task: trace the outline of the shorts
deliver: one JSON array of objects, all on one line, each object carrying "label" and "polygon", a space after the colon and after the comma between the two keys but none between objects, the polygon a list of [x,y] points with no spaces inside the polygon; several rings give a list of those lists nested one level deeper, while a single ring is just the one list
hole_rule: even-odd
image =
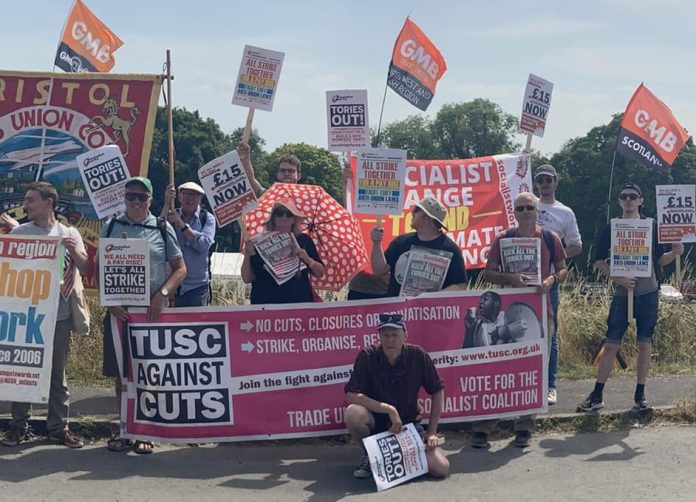
[{"label": "shorts", "polygon": [[[375,424],[371,431],[372,434],[375,434],[388,431],[391,426],[388,414],[378,413],[372,413],[374,420]],[[419,421],[412,422],[413,423],[422,440],[423,438],[424,440],[426,432]]]},{"label": "shorts", "polygon": [[[658,316],[658,304],[659,290],[639,295],[634,297],[634,318],[636,319],[637,335],[637,341],[651,343]],[[606,343],[620,344],[628,326],[628,317],[627,312],[628,298],[625,296],[613,296],[610,307],[607,322],[607,326]]]}]

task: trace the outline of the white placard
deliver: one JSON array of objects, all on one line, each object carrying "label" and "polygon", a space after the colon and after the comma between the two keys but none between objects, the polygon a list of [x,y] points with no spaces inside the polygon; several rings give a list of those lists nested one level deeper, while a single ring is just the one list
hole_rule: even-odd
[{"label": "white placard", "polygon": [[653,238],[652,234],[653,226],[653,219],[649,218],[641,219],[633,219],[613,218],[611,224],[610,277],[650,277],[653,271],[652,254],[652,248]]},{"label": "white placard", "polygon": [[383,215],[390,214],[401,214],[403,210],[406,166],[406,150],[368,148],[357,151],[357,173],[355,181],[354,206],[354,212],[359,213]]},{"label": "white placard", "polygon": [[125,211],[125,203],[124,199],[125,185],[130,177],[128,169],[120,149],[117,145],[109,145],[78,155],[76,159],[78,168],[88,195],[95,209],[98,220]]},{"label": "white placard", "polygon": [[669,243],[680,242],[689,243],[696,242],[696,185],[657,185],[656,190],[657,222],[659,243]]},{"label": "white placard", "polygon": [[370,136],[368,112],[367,90],[342,90],[340,91],[326,91],[327,128],[328,132],[328,150],[349,152],[362,148],[370,147]]},{"label": "white placard", "polygon": [[245,45],[234,93],[232,104],[268,111],[272,111],[273,104],[285,53]]},{"label": "white placard", "polygon": [[150,306],[150,256],[149,245],[146,239],[122,238],[100,238],[99,243],[99,285],[100,301],[103,306]]},{"label": "white placard", "polygon": [[553,88],[553,83],[530,73],[524,95],[522,111],[520,123],[520,129],[525,132],[530,133],[538,137],[543,137],[550,107]]}]

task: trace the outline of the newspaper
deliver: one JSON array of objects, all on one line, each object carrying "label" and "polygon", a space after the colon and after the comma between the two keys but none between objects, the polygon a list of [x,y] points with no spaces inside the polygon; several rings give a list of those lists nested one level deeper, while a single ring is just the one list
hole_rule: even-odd
[{"label": "newspaper", "polygon": [[427,248],[418,246],[414,246],[410,249],[406,268],[403,278],[400,292],[400,296],[415,296],[422,293],[437,291],[441,290],[453,256],[452,252],[441,250]]},{"label": "newspaper", "polygon": [[524,283],[528,286],[541,285],[541,240],[536,237],[530,237],[528,238],[504,238],[500,239],[500,248],[502,268],[502,273],[518,274],[522,274]]},{"label": "newspaper", "polygon": [[302,263],[297,254],[297,250],[299,246],[293,234],[289,232],[282,232],[272,231],[260,235],[254,238],[253,243],[259,256],[264,261],[264,267],[274,279],[279,286],[288,281],[304,268]]}]

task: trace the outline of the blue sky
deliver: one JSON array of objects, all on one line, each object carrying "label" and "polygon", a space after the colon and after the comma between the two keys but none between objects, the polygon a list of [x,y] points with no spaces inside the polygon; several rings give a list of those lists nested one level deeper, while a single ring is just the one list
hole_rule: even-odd
[{"label": "blue sky", "polygon": [[[584,135],[590,128],[608,122],[612,114],[623,111],[631,95],[641,81],[663,100],[688,130],[696,129],[696,17],[692,2],[677,0],[614,0],[575,2],[467,1],[431,1],[409,2],[372,0],[229,2],[205,0],[190,1],[130,0],[85,0],[88,6],[125,42],[116,54],[114,73],[160,73],[167,48],[173,52],[173,103],[216,120],[226,133],[244,125],[247,109],[230,105],[244,44],[286,52],[273,112],[258,111],[253,122],[270,149],[286,142],[304,142],[326,147],[325,90],[367,88],[369,97],[370,125],[376,128],[392,46],[408,13],[440,50],[449,65],[427,114],[433,117],[443,104],[485,98],[496,102],[506,111],[519,117],[526,78],[530,72],[554,82],[554,92],[544,139],[534,138],[532,146],[544,153],[555,153],[567,139]],[[50,71],[60,35],[71,0],[35,0],[31,2],[12,2],[12,21],[3,23],[0,39],[3,49],[1,69]],[[384,123],[422,113],[390,90],[387,95]]]}]

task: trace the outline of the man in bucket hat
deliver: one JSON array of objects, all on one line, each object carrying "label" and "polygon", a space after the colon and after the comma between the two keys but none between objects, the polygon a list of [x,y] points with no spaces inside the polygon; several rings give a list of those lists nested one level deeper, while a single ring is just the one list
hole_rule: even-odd
[{"label": "man in bucket hat", "polygon": [[[449,462],[438,445],[437,428],[444,402],[444,381],[439,377],[430,356],[419,346],[405,343],[408,333],[401,313],[386,313],[379,315],[378,331],[380,343],[362,349],[356,358],[351,378],[345,386],[347,406],[344,417],[345,423],[353,438],[361,443],[362,438],[385,431],[397,433],[408,423],[414,423],[426,446],[426,457],[430,474],[436,477],[446,477],[449,470]],[[432,404],[427,431],[421,426],[419,418],[418,393],[422,386],[431,397]],[[360,464],[354,471],[354,476],[359,479],[369,478],[371,474],[369,459],[363,454]]]},{"label": "man in bucket hat", "polygon": [[390,277],[387,296],[399,296],[401,284],[408,261],[409,253],[412,247],[416,247],[451,252],[452,256],[443,285],[443,289],[465,289],[467,281],[467,275],[461,250],[453,240],[446,235],[446,225],[445,221],[447,214],[445,207],[433,197],[428,196],[417,202],[414,206],[411,213],[411,226],[415,231],[396,237],[383,253],[381,245],[384,233],[383,229],[378,227],[373,228],[371,232],[372,247],[371,254],[371,264],[375,275],[381,275],[390,272]]}]

